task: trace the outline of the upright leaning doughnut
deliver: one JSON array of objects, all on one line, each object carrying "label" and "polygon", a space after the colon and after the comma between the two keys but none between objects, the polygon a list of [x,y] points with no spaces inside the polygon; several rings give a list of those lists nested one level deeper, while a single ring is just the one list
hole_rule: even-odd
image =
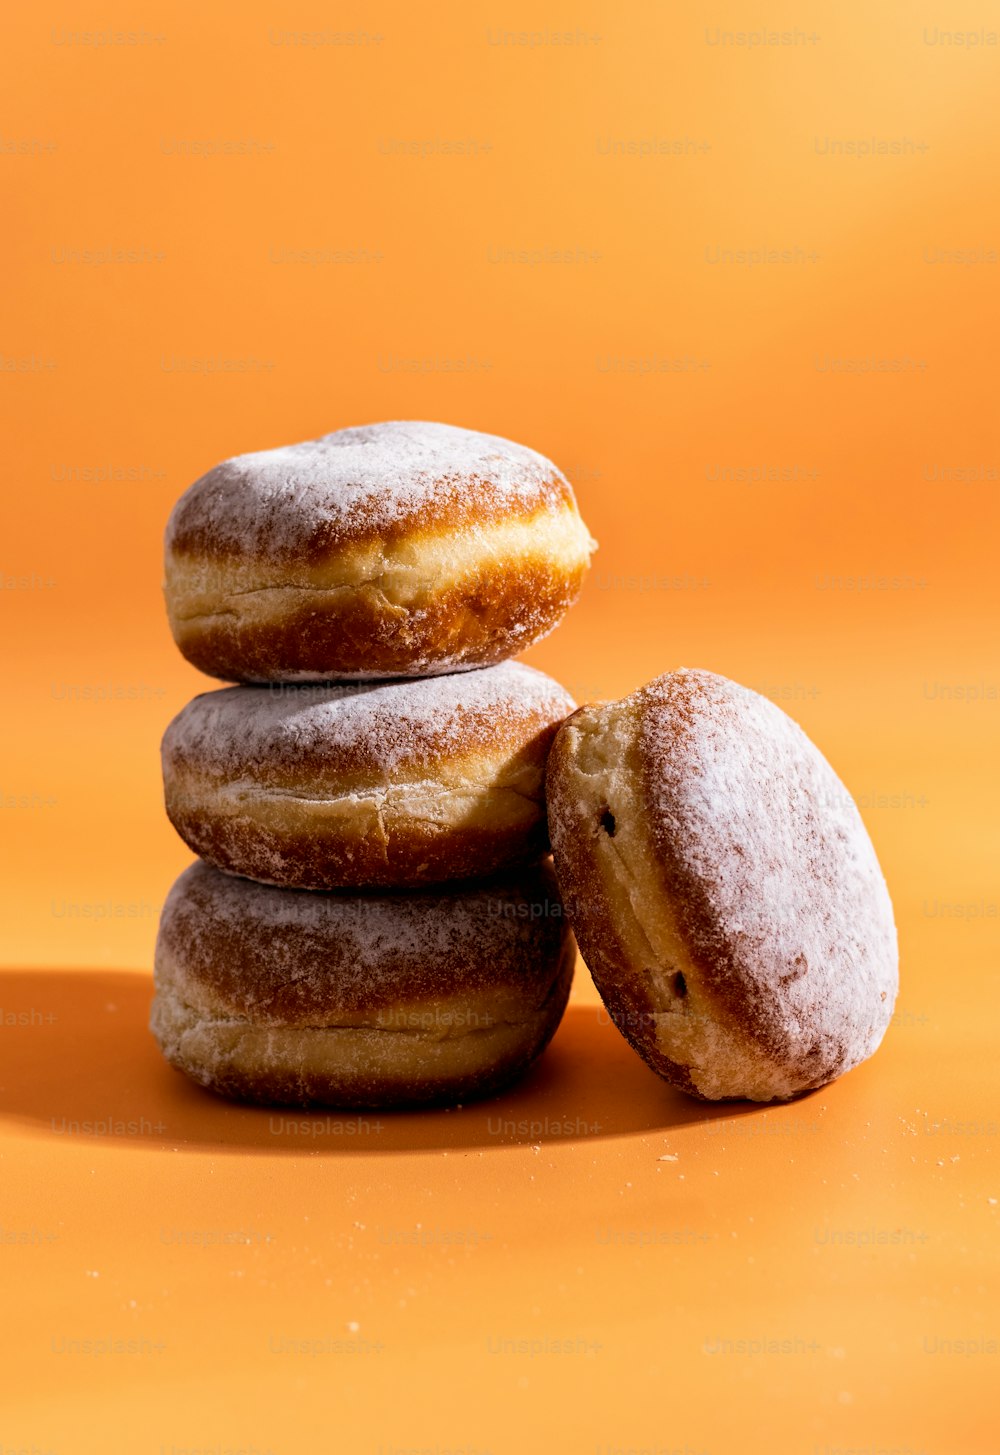
[{"label": "upright leaning doughnut", "polygon": [[460,1101],[493,1093],[524,1070],[543,1050],[559,1024],[569,993],[576,953],[548,863],[472,888],[392,895],[337,895],[278,889],[229,876],[197,861],[179,877],[165,901],[157,942],[151,1028],[167,1060],[201,1085],[232,1098],[275,1104],[381,1108]]},{"label": "upright leaning doughnut", "polygon": [[377,886],[409,886],[484,875],[540,856],[549,850],[544,800],[545,762],[556,728],[576,704],[558,683],[523,664],[512,662],[474,672],[379,683],[231,687],[199,695],[178,714],[164,735],[162,754],[167,815],[193,851],[222,869],[269,883],[312,889]]},{"label": "upright leaning doughnut", "polygon": [[498,437],[438,423],[399,421],[344,429],[312,441],[235,457],[210,470],[179,499],[167,524],[165,595],[176,644],[193,664],[212,676],[235,681],[284,681],[426,675],[494,664],[524,650],[555,627],[580,590],[593,547],[567,480],[551,462],[532,450]]},{"label": "upright leaning doughnut", "polygon": [[622,701],[580,709],[560,728],[547,767],[550,830],[560,887],[586,963],[617,1026],[654,1070],[687,1092],[706,1098],[781,1099],[823,1085],[873,1054],[890,1022],[898,984],[897,947],[891,902],[875,853],[856,806],[826,760],[791,718],[758,694],[709,672],[681,670],[661,677]]}]

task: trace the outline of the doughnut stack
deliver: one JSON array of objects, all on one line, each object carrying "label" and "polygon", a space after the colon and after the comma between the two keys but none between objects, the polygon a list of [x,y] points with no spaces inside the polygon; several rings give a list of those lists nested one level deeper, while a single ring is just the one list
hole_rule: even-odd
[{"label": "doughnut stack", "polygon": [[576,707],[559,683],[510,659],[556,626],[579,592],[593,546],[567,481],[548,459],[504,439],[438,424],[401,421],[344,430],[307,443],[231,459],[202,477],[176,504],[166,532],[166,603],[179,650],[206,674],[240,684],[196,697],[168,727],[162,746],[167,815],[199,858],[167,896],[157,944],[152,1028],[168,1061],[204,1086],[235,1098],[278,1104],[384,1108],[459,1102],[499,1090],[545,1049],[568,1000],[576,941],[615,1025],[656,1075],[695,1098],[782,1101],[827,1084],[874,1053],[891,1019],[898,986],[898,947],[890,896],[860,813],[833,769],[799,726],[767,699],[711,671],[675,669],[619,701]]},{"label": "doughnut stack", "polygon": [[436,423],[392,422],[340,430],[317,440],[229,459],[203,476],[177,501],[166,530],[165,595],[173,637],[184,656],[207,675],[236,684],[197,696],[168,726],[162,750],[166,813],[198,860],[179,877],[165,901],[157,942],[151,1027],[167,1060],[201,1085],[231,1098],[281,1105],[383,1108],[455,1103],[497,1091],[534,1061],[554,1034],[568,997],[576,952],[547,855],[545,764],[557,730],[576,706],[560,684],[511,658],[553,630],[579,593],[593,547],[567,479],[541,454],[501,438]]}]

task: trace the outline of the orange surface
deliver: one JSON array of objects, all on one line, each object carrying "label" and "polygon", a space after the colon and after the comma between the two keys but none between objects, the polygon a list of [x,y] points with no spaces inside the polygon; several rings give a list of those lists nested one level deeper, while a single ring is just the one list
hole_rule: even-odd
[{"label": "orange surface", "polygon": [[[998,1449],[997,830],[997,388],[1000,60],[992,8],[905,4],[555,6],[276,7],[246,4],[8,7],[0,165],[6,204],[0,392],[7,424],[0,602],[6,657],[2,736],[3,964],[0,980],[0,1286],[3,1290],[0,1449],[75,1452],[209,1450],[399,1452],[899,1452],[962,1455]],[[826,1091],[785,1108],[702,1107],[661,1086],[609,1027],[584,969],[554,1046],[526,1082],[497,1102],[434,1115],[288,1122],[207,1098],[166,1068],[145,1030],[155,915],[186,854],[162,815],[156,746],[165,722],[204,683],[172,649],[159,596],[161,529],[174,498],[224,455],[393,416],[439,418],[523,439],[566,466],[601,549],[581,604],[530,658],[584,697],[618,694],[679,663],[714,668],[771,694],[818,740],[860,802],[895,896],[903,957],[897,1020],[876,1058]]]}]

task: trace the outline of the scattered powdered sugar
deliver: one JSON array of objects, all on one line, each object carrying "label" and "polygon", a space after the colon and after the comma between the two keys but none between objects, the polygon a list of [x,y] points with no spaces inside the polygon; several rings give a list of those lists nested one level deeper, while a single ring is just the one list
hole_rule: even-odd
[{"label": "scattered powdered sugar", "polygon": [[529,736],[570,714],[576,703],[555,680],[519,662],[506,662],[491,668],[421,679],[397,679],[389,682],[229,687],[195,697],[170,724],[164,737],[164,761],[231,774],[265,772],[269,761],[289,769],[346,754],[387,773],[406,765],[431,763],[452,752],[469,751],[471,742],[505,736],[503,729],[523,724]]},{"label": "scattered powdered sugar", "polygon": [[826,759],[793,720],[764,697],[712,673],[683,669],[660,678],[640,691],[642,759],[655,843],[676,889],[680,919],[710,983],[741,997],[746,1015],[783,1054],[830,1071],[863,1060],[877,1045],[891,1017],[897,986],[897,943],[891,903],[875,852],[856,805]]},{"label": "scattered powdered sugar", "polygon": [[392,421],[342,429],[318,439],[234,457],[215,467],[191,486],[174,508],[167,531],[167,544],[183,549],[188,533],[204,536],[219,550],[281,554],[322,540],[331,545],[357,534],[378,535],[441,511],[477,506],[521,512],[573,498],[568,484],[552,462],[533,450],[500,437],[440,423],[421,421]]}]

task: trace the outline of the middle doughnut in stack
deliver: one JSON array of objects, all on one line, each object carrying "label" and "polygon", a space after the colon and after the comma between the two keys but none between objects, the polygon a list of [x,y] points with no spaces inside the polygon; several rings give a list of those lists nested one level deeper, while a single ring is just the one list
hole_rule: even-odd
[{"label": "middle doughnut in stack", "polygon": [[329,684],[321,686],[234,687],[198,696],[169,724],[162,751],[167,815],[193,851],[219,868],[267,883],[309,889],[408,887],[484,875],[540,857],[548,849],[543,786],[547,752],[559,725],[576,703],[557,682],[522,664],[510,662],[480,671],[384,684]]},{"label": "middle doughnut in stack", "polygon": [[543,458],[499,438],[434,425],[397,423],[340,432],[313,445],[242,458],[204,477],[177,505],[167,531],[167,600],[177,644],[203,671],[247,682],[198,696],[169,725],[161,747],[167,813],[181,837],[205,862],[182,874],[167,899],[157,943],[151,1028],[167,1060],[200,1084],[230,1097],[282,1104],[390,1107],[455,1101],[498,1091],[532,1062],[555,1032],[569,993],[575,949],[549,867],[544,785],[548,747],[575,702],[555,681],[507,657],[552,628],[578,592],[592,547],[567,481]]}]

